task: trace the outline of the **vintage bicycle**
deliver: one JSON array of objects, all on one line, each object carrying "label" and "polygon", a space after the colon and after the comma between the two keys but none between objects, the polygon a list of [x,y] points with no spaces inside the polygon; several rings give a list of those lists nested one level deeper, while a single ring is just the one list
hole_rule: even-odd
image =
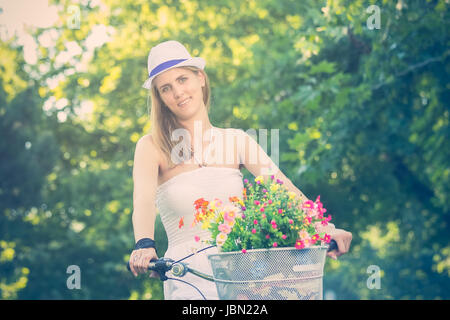
[{"label": "vintage bicycle", "polygon": [[[239,252],[226,252],[207,255],[212,268],[213,274],[209,275],[192,268],[184,261],[194,254],[191,254],[181,259],[175,261],[169,258],[161,258],[151,261],[148,268],[149,271],[156,271],[159,275],[161,281],[180,281],[195,288],[206,301],[206,298],[197,287],[181,278],[188,273],[216,283],[219,299],[224,300],[239,300],[243,299],[256,300],[321,300],[323,296],[323,271],[327,252],[337,249],[337,243],[332,239],[329,245],[314,246],[302,249],[291,248],[255,249],[249,250],[245,253]],[[213,247],[209,246],[198,251],[195,254]],[[127,269],[131,270],[128,262]],[[170,272],[171,276],[166,275]]]}]

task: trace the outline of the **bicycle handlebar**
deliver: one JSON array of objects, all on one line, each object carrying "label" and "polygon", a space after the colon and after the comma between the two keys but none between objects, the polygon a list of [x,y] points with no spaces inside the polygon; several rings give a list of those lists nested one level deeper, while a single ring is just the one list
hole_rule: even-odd
[{"label": "bicycle handlebar", "polygon": [[[180,277],[184,276],[188,271],[202,278],[210,281],[214,281],[212,276],[207,275],[196,270],[189,268],[186,263],[179,262],[175,262],[174,260],[167,258],[159,258],[158,260],[154,259],[150,261],[148,268],[149,271],[155,271],[159,274],[161,282],[167,280],[166,272],[172,270],[172,272],[175,276]],[[339,249],[335,240],[331,240],[328,247],[327,252]],[[129,261],[127,264],[127,269],[131,272]]]},{"label": "bicycle handlebar", "polygon": [[[168,271],[172,269],[174,264],[174,260],[166,258],[161,258],[157,259],[154,259],[150,261],[148,268],[149,271],[155,271],[159,274],[161,282],[167,280],[167,276],[164,274]],[[127,265],[127,269],[131,272],[130,264],[128,261]]]}]

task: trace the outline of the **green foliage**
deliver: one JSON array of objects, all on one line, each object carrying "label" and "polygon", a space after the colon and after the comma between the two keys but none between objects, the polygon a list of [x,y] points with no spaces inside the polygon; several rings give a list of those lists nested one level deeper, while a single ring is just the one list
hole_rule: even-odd
[{"label": "green foliage", "polygon": [[[141,86],[147,75],[146,64],[149,49],[161,41],[175,39],[185,44],[193,55],[205,57],[213,91],[210,119],[219,127],[280,129],[280,169],[311,199],[320,194],[336,226],[353,232],[352,251],[337,261],[328,261],[325,276],[325,290],[332,289],[338,298],[363,299],[450,299],[449,195],[450,191],[449,100],[449,4],[445,0],[413,1],[248,1],[226,0],[202,2],[194,0],[132,1],[104,0],[101,8],[87,1],[81,3],[80,29],[68,28],[71,1],[60,0],[59,22],[52,27],[33,31],[33,37],[39,45],[37,65],[25,64],[22,48],[11,41],[0,44],[0,174],[0,296],[5,299],[162,299],[162,285],[157,279],[133,278],[124,268],[134,242],[131,223],[133,150],[137,141],[149,129],[147,95]],[[74,264],[81,268],[81,291],[66,288],[67,267]],[[381,29],[367,29],[367,7],[372,4],[380,6]],[[381,268],[381,288],[369,290],[366,283],[370,264]],[[167,249],[166,236],[158,218],[156,235],[160,255]],[[92,44],[103,24],[110,40],[96,47]],[[64,61],[70,46],[79,46],[82,50]]]},{"label": "green foliage", "polygon": [[201,228],[209,231],[208,239],[202,239],[198,236],[197,242],[201,240],[209,244],[219,247],[222,252],[241,251],[245,253],[247,249],[265,249],[277,247],[293,247],[301,249],[315,245],[322,245],[330,242],[330,235],[321,230],[331,220],[331,216],[325,218],[323,213],[327,211],[323,207],[319,196],[315,202],[309,201],[301,202],[294,192],[288,190],[279,179],[275,180],[273,175],[265,182],[263,175],[249,181],[244,179],[244,194],[240,197],[229,197],[232,204],[224,205],[221,199],[216,199],[209,201],[202,198],[195,200],[195,224],[201,224]]}]

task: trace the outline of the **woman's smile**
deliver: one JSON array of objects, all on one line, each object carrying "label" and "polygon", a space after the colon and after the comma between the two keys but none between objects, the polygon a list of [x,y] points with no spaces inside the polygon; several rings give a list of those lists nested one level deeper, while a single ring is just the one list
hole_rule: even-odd
[{"label": "woman's smile", "polygon": [[193,98],[189,97],[183,100],[180,103],[176,104],[180,107],[185,107],[192,99]]}]

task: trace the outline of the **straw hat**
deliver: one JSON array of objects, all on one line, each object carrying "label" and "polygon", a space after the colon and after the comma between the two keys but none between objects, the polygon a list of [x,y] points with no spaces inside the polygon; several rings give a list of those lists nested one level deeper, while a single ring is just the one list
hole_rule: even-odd
[{"label": "straw hat", "polygon": [[204,59],[200,57],[192,57],[184,46],[177,41],[171,40],[169,41],[163,42],[153,47],[150,51],[148,58],[148,70],[149,78],[143,83],[143,88],[151,89],[152,80],[161,73],[172,68],[186,66],[194,66],[200,69],[204,69],[206,63]]}]

